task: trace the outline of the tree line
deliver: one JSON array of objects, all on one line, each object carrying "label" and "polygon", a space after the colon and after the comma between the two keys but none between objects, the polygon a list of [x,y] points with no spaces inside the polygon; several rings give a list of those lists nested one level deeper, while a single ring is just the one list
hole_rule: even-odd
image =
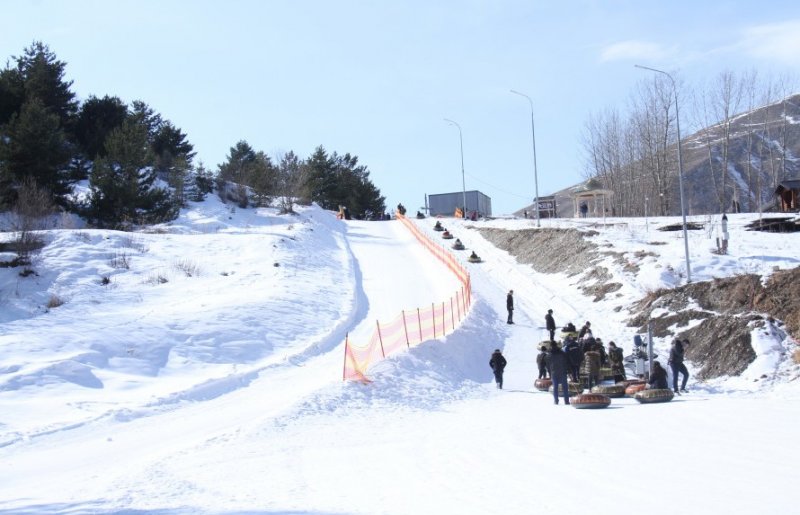
[{"label": "tree line", "polygon": [[791,154],[790,127],[792,118],[790,101],[792,82],[787,78],[759,78],[756,72],[736,73],[724,70],[704,87],[691,89],[678,78],[677,93],[670,78],[657,74],[640,82],[631,93],[625,113],[617,108],[608,108],[590,116],[584,125],[582,145],[585,157],[584,178],[594,178],[614,194],[607,200],[617,216],[641,216],[647,214],[660,215],[675,214],[679,211],[677,145],[679,120],[681,127],[684,181],[691,180],[687,195],[693,202],[695,212],[722,213],[739,210],[758,211],[771,202],[777,184],[793,173],[787,166]]},{"label": "tree line", "polygon": [[[354,216],[363,218],[385,210],[385,199],[371,181],[369,170],[350,154],[329,153],[320,145],[308,159],[301,159],[293,152],[272,158],[241,141],[231,148],[226,160],[213,171],[194,161],[196,153],[186,133],[140,99],[128,104],[115,96],[92,96],[80,103],[72,89],[72,82],[65,79],[66,65],[44,43],[35,41],[18,56],[12,56],[0,73],[0,209],[41,216],[59,209],[78,213],[97,227],[123,228],[172,220],[189,200],[199,201],[216,190],[223,200],[235,202],[242,207],[271,205],[276,200],[284,212],[292,212],[295,202],[317,202],[328,210],[346,204]],[[75,184],[88,181],[88,195],[75,195]]]}]

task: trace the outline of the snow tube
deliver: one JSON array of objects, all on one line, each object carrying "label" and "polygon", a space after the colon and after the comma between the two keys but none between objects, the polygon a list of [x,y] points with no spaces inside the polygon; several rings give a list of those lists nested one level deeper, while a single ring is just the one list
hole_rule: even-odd
[{"label": "snow tube", "polygon": [[454,244],[452,247],[453,249],[458,250],[465,250],[465,246],[463,244],[459,245]]},{"label": "snow tube", "polygon": [[602,394],[611,398],[615,398],[624,397],[626,388],[622,385],[618,384],[612,384],[614,385],[607,384],[609,385],[600,385],[594,386],[591,390],[592,393]]},{"label": "snow tube", "polygon": [[[584,389],[582,384],[570,381],[568,384],[569,395],[571,396],[578,395],[582,393]],[[553,386],[552,385],[547,389],[552,393],[553,391]],[[562,394],[561,390],[559,390],[559,394]]]},{"label": "snow tube", "polygon": [[435,225],[433,228],[434,231],[443,231],[445,230],[443,226],[439,225]]},{"label": "snow tube", "polygon": [[642,382],[641,384],[634,384],[630,385],[625,388],[625,395],[632,397],[638,393],[646,389],[647,384]]},{"label": "snow tube", "polygon": [[469,262],[474,263],[481,263],[482,261],[483,260],[479,257],[474,257],[470,256],[468,259]]},{"label": "snow tube", "polygon": [[539,378],[534,381],[534,386],[537,390],[542,391],[548,391],[552,384],[552,380],[548,378]]},{"label": "snow tube", "polygon": [[599,409],[608,407],[611,402],[609,396],[597,393],[588,393],[582,394],[570,398],[570,404],[577,409]]},{"label": "snow tube", "polygon": [[621,385],[626,388],[629,386],[637,384],[646,384],[646,381],[638,379],[633,379],[631,380],[626,380],[618,382],[617,384]]},{"label": "snow tube", "polygon": [[444,233],[443,231],[442,238],[445,239],[451,239],[453,238],[452,234],[447,231],[445,231]]},{"label": "snow tube", "polygon": [[672,401],[674,395],[673,391],[669,389],[649,389],[647,390],[643,390],[635,394],[634,398],[641,403],[645,404],[650,403],[660,403]]}]

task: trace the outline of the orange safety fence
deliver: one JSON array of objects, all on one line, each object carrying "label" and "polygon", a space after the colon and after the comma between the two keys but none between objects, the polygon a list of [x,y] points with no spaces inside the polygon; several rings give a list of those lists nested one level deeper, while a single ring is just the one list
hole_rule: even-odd
[{"label": "orange safety fence", "polygon": [[453,272],[462,284],[461,288],[448,299],[423,307],[403,311],[391,321],[385,322],[376,321],[376,328],[372,333],[366,346],[362,347],[352,343],[347,335],[345,345],[343,379],[368,381],[365,374],[370,365],[391,355],[431,339],[442,337],[453,332],[460,322],[465,318],[471,303],[471,286],[468,272],[455,258],[451,253],[433,242],[412,223],[399,213],[397,217],[413,233],[418,240]]}]

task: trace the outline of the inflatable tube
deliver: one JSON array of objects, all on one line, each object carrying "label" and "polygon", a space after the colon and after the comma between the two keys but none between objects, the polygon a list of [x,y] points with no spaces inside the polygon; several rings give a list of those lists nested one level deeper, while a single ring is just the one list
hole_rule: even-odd
[{"label": "inflatable tube", "polygon": [[633,379],[631,380],[626,380],[618,382],[617,384],[621,385],[626,388],[629,386],[637,384],[647,384],[646,381],[638,379]]},{"label": "inflatable tube", "polygon": [[534,381],[534,386],[537,390],[542,391],[548,391],[552,385],[552,380],[548,378],[539,378]]},{"label": "inflatable tube", "polygon": [[468,260],[469,262],[474,263],[480,263],[482,262],[481,258],[477,257],[478,258],[469,257]]},{"label": "inflatable tube", "polygon": [[582,394],[570,398],[570,404],[577,409],[599,409],[608,407],[611,402],[609,396],[597,393],[588,393]]},{"label": "inflatable tube", "polygon": [[[569,396],[576,396],[582,393],[584,389],[582,384],[570,381],[568,384]],[[553,386],[551,385],[548,390],[552,393],[553,391]],[[563,394],[560,390],[558,394]]]},{"label": "inflatable tube", "polygon": [[625,395],[626,388],[619,384],[615,384],[611,385],[600,385],[594,386],[591,390],[592,393],[602,394],[611,398],[617,398],[624,397]]},{"label": "inflatable tube", "polygon": [[635,394],[634,398],[641,403],[645,404],[650,403],[660,403],[672,401],[674,395],[673,391],[669,389],[649,389],[647,390],[643,390]]},{"label": "inflatable tube", "polygon": [[625,395],[632,397],[638,393],[646,389],[647,385],[645,382],[640,384],[632,384],[625,388]]}]

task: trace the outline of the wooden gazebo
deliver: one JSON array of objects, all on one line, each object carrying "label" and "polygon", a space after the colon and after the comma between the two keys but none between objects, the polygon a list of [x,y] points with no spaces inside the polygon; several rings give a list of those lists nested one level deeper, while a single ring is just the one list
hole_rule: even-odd
[{"label": "wooden gazebo", "polygon": [[800,179],[795,179],[793,180],[789,180],[781,181],[776,189],[775,194],[778,201],[778,206],[781,212],[795,212],[800,210]]},{"label": "wooden gazebo", "polygon": [[577,217],[581,216],[581,205],[586,204],[586,216],[597,217],[601,217],[605,215],[606,209],[611,207],[610,201],[607,202],[607,198],[613,196],[613,191],[603,188],[601,181],[596,178],[592,178],[573,188],[570,192],[574,206],[574,216]]}]

